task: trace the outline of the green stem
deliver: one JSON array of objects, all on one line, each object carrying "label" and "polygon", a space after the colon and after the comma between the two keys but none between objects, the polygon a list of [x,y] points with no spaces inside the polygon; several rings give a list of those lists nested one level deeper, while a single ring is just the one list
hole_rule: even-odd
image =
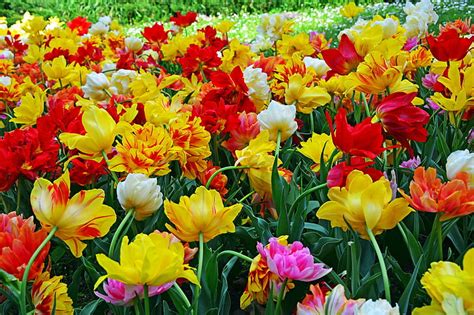
[{"label": "green stem", "polygon": [[255,193],[255,191],[252,191],[246,195],[239,200],[238,203],[242,203],[244,201],[249,197]]},{"label": "green stem", "polygon": [[224,171],[231,170],[243,169],[247,169],[251,167],[248,166],[226,166],[228,167],[224,167],[217,170],[211,175],[207,182],[205,187],[208,189],[209,189],[213,179],[220,173]]},{"label": "green stem", "polygon": [[57,231],[58,227],[54,226],[51,230],[47,236],[35,251],[31,257],[25,269],[21,283],[20,294],[20,313],[23,315],[27,315],[26,306],[26,295],[28,278],[29,272],[33,264],[40,253],[52,238]]},{"label": "green stem", "polygon": [[176,290],[185,306],[186,306],[186,309],[188,309],[192,306],[191,305],[187,297],[183,291],[182,290],[180,286],[175,282],[173,285],[174,289]]},{"label": "green stem", "polygon": [[18,180],[17,188],[17,192],[16,207],[16,211],[15,211],[18,215],[19,211],[21,198],[21,196],[20,179],[21,181],[20,177]]},{"label": "green stem", "polygon": [[204,248],[204,237],[203,233],[199,233],[199,248],[198,265],[197,276],[199,283],[200,284],[196,286],[196,289],[193,303],[194,305],[194,314],[196,315],[198,314],[199,302],[200,291],[201,277],[202,274],[204,253],[203,254]]},{"label": "green stem", "polygon": [[290,216],[297,206],[300,201],[308,195],[322,188],[326,187],[327,183],[325,183],[311,188],[305,191],[296,198],[296,199],[291,206],[288,213],[288,217],[290,217]]},{"label": "green stem", "polygon": [[144,303],[145,315],[150,315],[150,309],[148,291],[148,285],[146,284],[145,283],[143,288],[144,290]]},{"label": "green stem", "polygon": [[134,305],[134,309],[135,315],[141,315],[141,314],[138,303],[139,303],[139,298],[135,298]]},{"label": "green stem", "polygon": [[437,224],[437,229],[436,233],[438,246],[437,246],[439,258],[441,260],[443,260],[443,250],[442,246],[443,244],[442,229],[442,225],[440,220],[441,216],[441,214],[437,214],[436,218],[434,219],[438,221]]},{"label": "green stem", "polygon": [[362,97],[364,104],[365,110],[367,117],[371,117],[371,115],[369,105],[366,98],[366,95],[362,93]]},{"label": "green stem", "polygon": [[281,310],[281,305],[288,280],[288,278],[286,278],[283,283],[280,289],[280,291],[278,297],[277,304],[275,310],[275,314],[277,315],[281,314],[280,308]]},{"label": "green stem", "polygon": [[351,252],[351,265],[352,269],[351,286],[351,290],[354,295],[356,293],[359,286],[360,276],[359,266],[360,262],[359,257],[357,254],[357,245],[354,241],[350,246]]},{"label": "green stem", "polygon": [[366,230],[372,244],[376,253],[381,269],[384,286],[386,300],[390,303],[391,303],[390,285],[388,277],[387,269],[385,263],[382,253],[373,233],[370,228],[366,227]]},{"label": "green stem", "polygon": [[110,169],[109,164],[110,166],[109,160],[105,151],[102,151],[102,155],[105,161],[106,161],[107,167],[114,181],[114,182],[118,183],[119,181],[116,174],[111,170]]},{"label": "green stem", "polygon": [[279,130],[278,129],[276,142],[275,155],[275,160],[278,161],[280,148],[281,138],[281,131]]},{"label": "green stem", "polygon": [[232,255],[237,257],[248,262],[252,263],[253,261],[253,259],[241,253],[231,250],[225,250],[218,254],[217,258],[219,259],[221,256],[226,255]]},{"label": "green stem", "polygon": [[119,239],[122,234],[127,233],[127,229],[122,232],[122,231],[127,224],[127,223],[130,219],[130,218],[134,219],[134,213],[135,213],[134,209],[129,209],[131,210],[128,210],[126,215],[115,232],[112,239],[111,244],[109,248],[108,256],[112,259],[115,253],[115,248],[117,243]]}]

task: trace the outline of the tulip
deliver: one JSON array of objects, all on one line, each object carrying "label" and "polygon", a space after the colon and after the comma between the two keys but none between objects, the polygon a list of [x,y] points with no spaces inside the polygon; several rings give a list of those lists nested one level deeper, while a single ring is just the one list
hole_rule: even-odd
[{"label": "tulip", "polygon": [[398,306],[392,307],[388,301],[383,299],[379,299],[375,301],[371,300],[368,300],[359,306],[355,313],[362,315],[398,315],[400,314]]},{"label": "tulip", "polygon": [[89,98],[93,100],[98,101],[106,100],[115,90],[111,85],[107,77],[102,73],[97,73],[93,72],[88,74],[86,78],[86,84],[82,88],[84,92],[84,97]]},{"label": "tulip", "polygon": [[469,186],[474,188],[474,153],[469,152],[469,150],[460,150],[452,152],[448,157],[446,165],[447,177],[450,179],[455,179],[456,175],[462,172],[466,172],[469,176],[470,180]]},{"label": "tulip", "polygon": [[64,132],[59,135],[60,141],[72,150],[77,149],[81,152],[79,156],[85,159],[93,159],[99,161],[103,158],[101,155],[103,152],[107,153],[112,149],[112,145],[115,139],[116,133],[116,123],[109,113],[103,109],[95,106],[90,106],[83,112],[82,121],[86,134],[84,135],[73,133]]},{"label": "tulip", "polygon": [[74,256],[80,257],[86,245],[81,241],[92,239],[106,235],[116,220],[116,215],[114,210],[110,207],[103,204],[105,194],[102,189],[93,189],[86,191],[84,190],[79,192],[69,199],[70,189],[70,184],[69,173],[67,170],[64,174],[52,183],[48,180],[43,178],[38,178],[35,182],[31,194],[31,204],[33,212],[45,230],[49,232],[55,229],[55,235],[60,238],[67,244]]},{"label": "tulip", "polygon": [[37,277],[32,287],[32,301],[35,307],[35,314],[47,314],[70,315],[74,315],[73,301],[68,295],[68,289],[66,284],[61,282],[63,276],[58,276],[50,277],[50,273],[47,271]]},{"label": "tulip", "polygon": [[353,2],[349,2],[349,3],[343,6],[340,10],[340,14],[345,17],[349,18],[353,18],[357,16],[362,12],[365,10],[363,8],[358,6]]},{"label": "tulip", "polygon": [[205,243],[221,234],[229,232],[235,232],[235,226],[233,221],[242,209],[242,205],[238,204],[228,207],[224,207],[220,194],[215,190],[208,190],[201,185],[191,197],[182,196],[178,204],[167,200],[164,203],[165,214],[174,226],[166,224],[167,229],[179,238],[184,241],[190,242],[199,240],[199,235],[202,234]]},{"label": "tulip", "polygon": [[280,132],[281,137],[281,141],[284,141],[294,134],[298,127],[298,126],[295,120],[296,114],[296,107],[293,105],[284,105],[280,103],[275,101],[271,101],[267,109],[260,112],[257,116],[261,130],[268,130],[270,135],[269,140],[276,141],[278,132]]},{"label": "tulip", "polygon": [[[333,153],[336,148],[334,144],[330,135],[324,134],[319,134],[313,133],[312,137],[305,142],[301,142],[301,148],[298,149],[298,152],[311,159],[315,164],[310,168],[315,172],[319,172],[320,168],[321,158],[324,162],[328,162],[330,157]],[[333,160],[336,160],[342,157],[342,153],[338,152],[334,157]]]},{"label": "tulip", "polygon": [[135,37],[127,37],[126,39],[125,37],[124,43],[128,50],[132,51],[133,52],[137,52],[141,50],[143,46],[143,42],[139,38]]},{"label": "tulip", "polygon": [[320,59],[309,57],[304,57],[303,59],[304,65],[305,63],[306,68],[310,68],[314,70],[318,76],[319,77],[321,77],[325,75],[330,69],[330,68],[325,61]]},{"label": "tulip", "polygon": [[163,195],[160,191],[160,187],[157,183],[157,178],[150,178],[143,174],[128,174],[125,180],[119,183],[117,187],[117,197],[122,208],[126,211],[134,211],[136,220],[141,221],[154,214],[163,203]]}]

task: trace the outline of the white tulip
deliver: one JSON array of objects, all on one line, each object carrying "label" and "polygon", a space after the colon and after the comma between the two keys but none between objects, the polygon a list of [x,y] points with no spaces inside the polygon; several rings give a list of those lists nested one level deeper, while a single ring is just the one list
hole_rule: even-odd
[{"label": "white tulip", "polygon": [[135,211],[135,219],[140,221],[152,215],[160,208],[163,203],[163,195],[161,192],[156,178],[150,178],[143,174],[132,174],[127,175],[126,179],[118,184],[117,189],[117,197],[119,202],[124,210],[128,211],[132,210]]},{"label": "white tulip", "polygon": [[372,300],[368,300],[358,307],[355,313],[357,315],[400,315],[398,304],[393,308],[388,301],[383,299],[379,299],[375,301]]},{"label": "white tulip", "polygon": [[446,165],[447,177],[451,179],[455,178],[457,174],[461,172],[467,172],[470,176],[470,187],[474,186],[474,153],[470,153],[468,149],[464,150],[460,150],[452,152],[448,157]]},{"label": "white tulip", "polygon": [[289,138],[296,131],[298,126],[295,120],[296,114],[296,107],[293,105],[285,105],[275,101],[271,101],[267,109],[260,112],[257,116],[258,121],[260,126],[260,130],[268,130],[270,134],[270,140],[276,140],[278,131],[280,131],[281,135],[281,142]]},{"label": "white tulip", "polygon": [[118,93],[121,94],[127,94],[129,91],[129,85],[137,76],[137,72],[132,70],[121,69],[114,73],[113,74],[111,80],[111,85],[116,88]]},{"label": "white tulip", "polygon": [[252,66],[248,66],[243,72],[244,81],[248,88],[248,94],[251,99],[254,103],[258,111],[266,105],[270,98],[271,94],[270,88],[267,81],[267,73],[263,72],[261,68],[255,68]]},{"label": "white tulip", "polygon": [[325,61],[320,59],[309,57],[308,56],[303,58],[303,61],[306,67],[314,69],[319,78],[325,75],[330,69],[330,68]]},{"label": "white tulip", "polygon": [[131,36],[133,37],[126,37],[124,41],[125,45],[128,49],[129,50],[133,52],[136,52],[141,50],[143,46],[143,43],[141,39]]},{"label": "white tulip", "polygon": [[84,92],[84,97],[92,99],[98,101],[102,101],[107,99],[109,95],[107,94],[114,92],[115,88],[111,89],[111,85],[106,75],[102,73],[91,72],[93,73],[88,74],[86,78],[86,84],[82,88]]},{"label": "white tulip", "polygon": [[10,77],[8,76],[0,76],[0,85],[6,86],[10,86],[12,81]]},{"label": "white tulip", "polygon": [[109,30],[109,26],[101,22],[97,22],[91,26],[89,30],[89,34],[94,35],[99,35],[106,34]]}]

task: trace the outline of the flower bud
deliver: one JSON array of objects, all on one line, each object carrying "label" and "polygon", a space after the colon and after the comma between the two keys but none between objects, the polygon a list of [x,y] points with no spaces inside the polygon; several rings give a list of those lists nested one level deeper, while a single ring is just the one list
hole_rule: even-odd
[{"label": "flower bud", "polygon": [[124,210],[128,211],[132,209],[135,211],[135,220],[140,221],[154,214],[163,203],[163,195],[160,191],[160,187],[157,183],[157,178],[150,178],[143,174],[132,174],[127,175],[125,181],[119,183],[117,187],[117,195],[119,202]]},{"label": "flower bud", "polygon": [[270,134],[270,140],[276,140],[278,131],[282,132],[281,133],[281,141],[288,139],[297,129],[297,124],[295,120],[296,112],[296,107],[293,105],[284,105],[280,103],[275,101],[271,101],[267,109],[259,113],[257,117],[261,130],[268,130]]}]

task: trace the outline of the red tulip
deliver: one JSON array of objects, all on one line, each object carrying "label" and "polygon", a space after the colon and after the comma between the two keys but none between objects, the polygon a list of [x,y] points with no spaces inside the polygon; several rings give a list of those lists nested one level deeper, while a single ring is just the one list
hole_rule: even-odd
[{"label": "red tulip", "polygon": [[474,37],[468,38],[464,38],[459,36],[458,32],[454,29],[450,29],[440,35],[436,38],[430,35],[427,39],[431,52],[436,59],[440,61],[454,61],[463,59],[466,55],[472,42],[474,41]]},{"label": "red tulip", "polygon": [[363,57],[358,54],[356,50],[354,45],[346,34],[343,34],[338,48],[328,49],[321,52],[324,59],[327,64],[331,69],[330,74],[339,73],[337,74],[345,75],[349,73],[354,69],[357,68],[358,64],[363,61]]}]

